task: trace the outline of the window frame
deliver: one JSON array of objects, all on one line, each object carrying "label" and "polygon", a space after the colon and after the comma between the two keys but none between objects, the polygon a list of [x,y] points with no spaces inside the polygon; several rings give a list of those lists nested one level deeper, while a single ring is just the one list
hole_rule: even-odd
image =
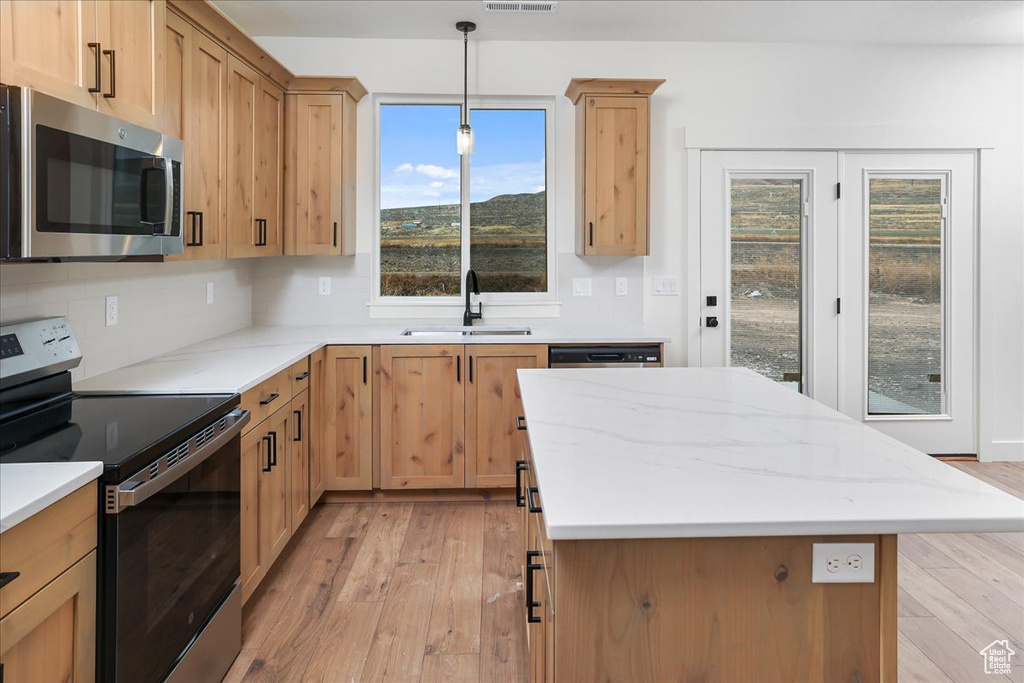
[{"label": "window frame", "polygon": [[[370,299],[371,317],[446,317],[465,308],[465,274],[470,265],[469,191],[472,155],[460,156],[460,186],[462,235],[460,288],[458,296],[385,296],[380,293],[381,276],[380,259],[381,165],[381,105],[445,105],[462,106],[462,97],[455,95],[375,94],[374,99],[374,209],[371,263],[371,288]],[[468,99],[470,114],[475,109],[524,109],[545,111],[545,167],[547,292],[483,292],[473,300],[485,303],[485,314],[489,317],[555,316],[560,305],[557,299],[556,249],[555,170],[555,101],[553,97],[515,96],[475,96]],[[451,143],[454,148],[456,131],[452,129]]]}]

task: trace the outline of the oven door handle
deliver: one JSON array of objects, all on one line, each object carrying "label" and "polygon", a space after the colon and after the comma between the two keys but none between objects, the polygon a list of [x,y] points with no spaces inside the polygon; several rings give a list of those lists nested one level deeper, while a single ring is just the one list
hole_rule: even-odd
[{"label": "oven door handle", "polygon": [[162,457],[157,463],[160,469],[155,475],[151,473],[151,466],[144,469],[133,477],[119,485],[107,485],[106,490],[105,510],[107,514],[116,514],[129,507],[137,506],[165,488],[205,461],[229,441],[240,433],[251,417],[250,412],[242,409],[236,409],[225,415],[225,425],[215,432],[213,437],[198,445],[198,437],[194,437],[174,450],[179,451],[182,446],[187,446],[188,455],[178,458],[173,466],[167,468]]}]

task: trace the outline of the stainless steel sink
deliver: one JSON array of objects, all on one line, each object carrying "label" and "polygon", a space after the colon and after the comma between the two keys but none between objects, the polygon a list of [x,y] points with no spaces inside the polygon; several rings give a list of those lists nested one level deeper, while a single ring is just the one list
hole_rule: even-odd
[{"label": "stainless steel sink", "polygon": [[407,328],[401,332],[401,336],[420,337],[482,336],[522,336],[531,334],[531,329],[527,327],[509,327],[487,326],[468,327],[462,326],[427,326],[423,327]]}]

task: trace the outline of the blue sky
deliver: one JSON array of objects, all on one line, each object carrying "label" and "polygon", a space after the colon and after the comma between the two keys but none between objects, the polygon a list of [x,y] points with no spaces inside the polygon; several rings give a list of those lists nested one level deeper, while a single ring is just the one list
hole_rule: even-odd
[{"label": "blue sky", "polygon": [[[453,105],[381,105],[381,208],[390,208],[458,203],[460,191],[460,160],[456,150],[456,134],[460,121],[460,107]],[[473,109],[470,117],[475,137],[475,151],[471,158],[471,201],[481,201],[500,194],[534,192],[545,188],[545,153],[544,110],[497,110]]]}]

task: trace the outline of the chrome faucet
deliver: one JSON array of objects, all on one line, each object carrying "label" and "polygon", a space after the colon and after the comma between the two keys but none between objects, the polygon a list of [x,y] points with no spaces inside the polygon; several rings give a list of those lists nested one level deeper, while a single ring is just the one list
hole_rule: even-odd
[{"label": "chrome faucet", "polygon": [[474,320],[482,319],[482,302],[478,304],[478,312],[473,312],[471,306],[471,298],[470,282],[472,279],[472,293],[479,295],[480,293],[478,284],[477,275],[473,269],[469,269],[466,274],[465,288],[466,294],[466,306],[463,321],[463,326],[472,326]]}]

